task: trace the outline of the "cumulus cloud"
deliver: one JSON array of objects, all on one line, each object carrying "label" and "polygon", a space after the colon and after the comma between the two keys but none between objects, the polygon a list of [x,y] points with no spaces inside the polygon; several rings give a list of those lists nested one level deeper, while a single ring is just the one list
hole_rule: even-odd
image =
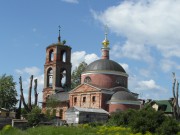
[{"label": "cumulus cloud", "polygon": [[142,90],[154,90],[161,89],[161,87],[156,84],[154,80],[150,79],[152,80],[144,81],[140,81],[138,84],[139,88],[137,89]]},{"label": "cumulus cloud", "polygon": [[148,98],[155,99],[167,99],[167,97],[170,97],[170,94],[169,94],[167,89],[157,84],[158,83],[154,80],[153,79],[145,80],[140,76],[132,75],[130,75],[128,80],[129,88],[131,91],[139,94],[139,98],[146,99],[150,99]]},{"label": "cumulus cloud", "polygon": [[179,63],[174,62],[173,60],[167,59],[163,59],[162,61],[161,59],[160,65],[162,70],[165,72],[171,71],[173,68],[176,69],[180,70],[180,67]]},{"label": "cumulus cloud", "polygon": [[16,69],[15,72],[20,75],[24,74],[25,73],[31,75],[38,75],[39,74],[41,70],[37,67],[33,66],[34,67],[26,67],[22,69]]},{"label": "cumulus cloud", "polygon": [[94,61],[98,59],[99,57],[95,54],[88,54],[84,51],[76,51],[78,52],[73,52],[72,55],[71,59],[72,65],[72,67],[73,65],[72,70],[76,69],[74,68],[77,67],[79,64],[80,63],[84,61],[88,64],[89,64]]},{"label": "cumulus cloud", "polygon": [[126,72],[126,73],[129,72],[129,65],[125,63],[119,63],[124,69]]},{"label": "cumulus cloud", "polygon": [[78,0],[61,0],[64,2],[76,4],[80,3],[79,2]]},{"label": "cumulus cloud", "polygon": [[[118,48],[122,53],[120,54],[126,57],[130,57],[136,59],[143,59],[141,60],[151,59],[151,53],[148,49],[152,47],[156,49],[160,52],[162,56],[167,58],[172,57],[180,57],[180,46],[179,48],[180,40],[180,21],[179,14],[180,10],[179,5],[180,5],[180,1],[176,0],[167,0],[163,1],[155,0],[139,0],[137,1],[131,0],[127,1],[122,1],[119,5],[110,7],[103,12],[92,11],[94,18],[104,24],[108,24],[110,30],[118,35],[126,38],[125,44],[120,48],[116,47],[120,45],[115,45],[114,48]],[[117,53],[114,54],[117,55]]]}]

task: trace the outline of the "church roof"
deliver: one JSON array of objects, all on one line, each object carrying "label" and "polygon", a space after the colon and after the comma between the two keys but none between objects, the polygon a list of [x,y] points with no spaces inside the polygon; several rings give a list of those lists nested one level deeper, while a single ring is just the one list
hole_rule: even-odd
[{"label": "church roof", "polygon": [[139,105],[140,103],[136,97],[130,92],[126,91],[119,91],[115,93],[112,95],[110,102],[109,100],[108,103],[115,104],[135,104]]},{"label": "church roof", "polygon": [[126,73],[122,66],[114,61],[107,59],[99,59],[101,60],[97,60],[89,64],[85,70],[85,72],[88,71],[100,71],[98,70],[103,71],[116,71]]},{"label": "church roof", "polygon": [[68,92],[59,92],[61,93],[57,93],[52,95],[51,94],[49,98],[51,98],[61,102],[66,101],[70,100],[69,99],[69,97]]},{"label": "church roof", "polygon": [[172,112],[173,112],[172,109],[173,111],[172,107],[172,104],[170,100],[153,100],[152,102],[151,100],[151,105],[156,104],[159,106],[159,110],[161,110],[167,113]]},{"label": "church roof", "polygon": [[72,107],[68,109],[67,110],[66,112],[78,111],[83,112],[88,112],[99,113],[103,113],[110,114],[108,112],[103,109],[99,108],[83,108],[75,106],[73,107]]}]

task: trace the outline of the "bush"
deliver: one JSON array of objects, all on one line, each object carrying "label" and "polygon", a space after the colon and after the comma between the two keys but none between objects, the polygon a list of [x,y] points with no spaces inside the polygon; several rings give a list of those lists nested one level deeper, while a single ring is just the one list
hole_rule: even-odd
[{"label": "bush", "polygon": [[27,114],[28,125],[31,126],[36,126],[43,118],[44,120],[44,114],[41,113],[41,109],[37,106],[33,108],[30,113]]},{"label": "bush", "polygon": [[179,132],[179,127],[176,120],[174,120],[171,116],[170,118],[165,116],[163,112],[159,111],[155,111],[154,109],[150,108],[144,108],[140,110],[129,110],[122,112],[117,112],[112,114],[111,117],[108,122],[108,125],[113,126],[119,126],[130,127],[133,133],[141,133],[143,134],[158,133],[158,135],[170,135],[177,134],[178,130]]},{"label": "bush", "polygon": [[134,110],[130,109],[124,112],[116,112],[111,115],[111,117],[108,122],[108,125],[113,126],[128,126],[132,120],[134,116],[134,114],[137,112]]},{"label": "bush", "polygon": [[169,117],[167,117],[165,121],[161,124],[159,128],[157,128],[157,131],[158,135],[175,135],[179,132],[177,131],[180,131],[178,124],[179,123],[175,120]]},{"label": "bush", "polygon": [[134,118],[133,116],[132,120],[129,125],[130,125],[131,128],[134,133],[140,132],[144,134],[145,134],[147,130],[148,131],[152,133],[155,133],[157,127],[158,127],[162,124],[165,119],[165,117],[163,113],[159,111],[155,111],[154,109],[150,108],[146,109],[144,109],[137,111],[136,112],[135,114],[134,112]]}]

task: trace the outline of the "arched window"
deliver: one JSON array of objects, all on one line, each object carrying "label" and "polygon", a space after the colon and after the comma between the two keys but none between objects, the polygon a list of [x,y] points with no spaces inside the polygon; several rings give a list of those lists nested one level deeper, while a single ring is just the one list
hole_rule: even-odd
[{"label": "arched window", "polygon": [[54,59],[54,54],[53,50],[50,50],[49,53],[49,61],[53,61]]},{"label": "arched window", "polygon": [[53,72],[52,68],[49,68],[47,74],[47,85],[48,87],[52,87],[53,81]]},{"label": "arched window", "polygon": [[66,62],[66,51],[62,50],[64,51],[61,51],[61,58],[62,62]]},{"label": "arched window", "polygon": [[85,76],[84,83],[90,83],[91,81],[91,79],[88,75],[86,78]]},{"label": "arched window", "polygon": [[61,83],[62,87],[66,87],[66,69],[63,69],[61,72]]},{"label": "arched window", "polygon": [[59,114],[59,118],[62,119],[63,117],[63,109],[60,109]]}]

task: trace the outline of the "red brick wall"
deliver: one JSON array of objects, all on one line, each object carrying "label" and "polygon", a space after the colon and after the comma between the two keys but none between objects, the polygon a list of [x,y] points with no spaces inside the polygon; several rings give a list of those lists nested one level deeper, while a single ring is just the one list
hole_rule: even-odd
[{"label": "red brick wall", "polygon": [[[70,107],[76,106],[80,107],[89,108],[101,108],[101,93],[97,92],[89,92],[87,93],[74,93],[69,95],[70,101]],[[84,101],[83,103],[83,97],[87,98],[86,99],[85,103]],[[95,100],[93,103],[93,96],[95,96]],[[76,102],[74,101],[75,99],[76,97]]]},{"label": "red brick wall", "polygon": [[[128,82],[127,77],[122,76],[118,75],[104,74],[89,74],[87,75],[85,74],[81,76],[81,83],[84,83],[84,79],[88,76],[92,79],[91,80],[90,84],[97,86],[101,88],[111,88],[119,86],[123,86],[127,88]],[[119,83],[119,85],[117,82],[117,78],[121,78],[119,79],[123,80],[123,83]]]},{"label": "red brick wall", "polygon": [[135,105],[121,104],[109,104],[109,112],[111,113],[116,111],[117,110],[125,111],[126,110],[131,108],[132,109],[140,109],[140,106],[139,105]]}]

